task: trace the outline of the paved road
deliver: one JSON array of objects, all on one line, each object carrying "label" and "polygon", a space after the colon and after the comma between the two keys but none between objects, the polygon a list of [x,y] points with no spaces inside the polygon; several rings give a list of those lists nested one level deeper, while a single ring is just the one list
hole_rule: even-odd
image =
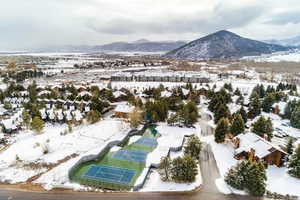
[{"label": "paved road", "polygon": [[[141,193],[137,192],[133,193],[96,193],[74,192],[48,192],[43,193],[27,192],[8,190],[4,186],[0,186],[0,200],[68,200],[256,200],[260,198],[257,198],[248,196],[230,195],[225,195],[219,192],[215,184],[215,179],[220,177],[216,162],[212,151],[210,145],[206,144],[203,144],[203,149],[200,156],[200,161],[201,171],[203,179],[203,187],[199,191],[189,192],[180,192],[182,193],[175,192],[163,193],[159,192],[155,193]],[[208,127],[206,121],[206,117],[202,120],[200,122],[202,129],[202,135],[207,136],[213,134],[213,129]]]}]

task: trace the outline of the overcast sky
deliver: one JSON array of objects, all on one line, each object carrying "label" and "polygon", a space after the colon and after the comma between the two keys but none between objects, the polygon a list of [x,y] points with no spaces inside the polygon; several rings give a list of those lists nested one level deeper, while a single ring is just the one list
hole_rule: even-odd
[{"label": "overcast sky", "polygon": [[61,45],[88,45],[103,44],[118,41],[132,41],[144,38],[151,40],[193,40],[216,31],[226,29],[241,35],[255,39],[270,39],[274,38],[281,39],[300,35],[300,4],[298,0],[178,0],[2,0],[0,8],[0,49],[17,49]]}]

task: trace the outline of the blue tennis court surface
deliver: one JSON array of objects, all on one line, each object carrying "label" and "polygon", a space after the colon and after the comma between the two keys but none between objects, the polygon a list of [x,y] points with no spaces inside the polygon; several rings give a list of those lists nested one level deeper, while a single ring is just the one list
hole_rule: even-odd
[{"label": "blue tennis court surface", "polygon": [[118,159],[131,161],[136,162],[145,162],[147,155],[147,154],[148,153],[139,151],[124,149],[119,151],[114,154],[113,158]]},{"label": "blue tennis court surface", "polygon": [[84,177],[90,179],[100,181],[108,182],[112,183],[128,185],[131,181],[133,177],[135,174],[135,170],[131,170],[122,168],[111,167],[99,165],[100,166],[94,165],[93,164],[85,174]]},{"label": "blue tennis court surface", "polygon": [[142,137],[137,141],[134,143],[147,146],[154,147],[158,145],[158,144],[155,138],[144,136]]}]

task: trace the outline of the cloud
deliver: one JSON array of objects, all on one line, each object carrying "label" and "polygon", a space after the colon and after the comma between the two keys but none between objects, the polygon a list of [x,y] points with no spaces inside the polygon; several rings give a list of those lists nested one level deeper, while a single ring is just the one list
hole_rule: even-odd
[{"label": "cloud", "polygon": [[[124,40],[136,40],[140,38],[146,38],[152,40],[191,40],[222,29],[228,29],[244,36],[250,36],[254,38],[261,38],[266,37],[279,38],[292,36],[300,34],[300,17],[297,12],[300,8],[300,4],[297,8],[298,0],[255,0],[244,0],[240,1],[232,0],[150,0],[61,0],[42,1],[38,0],[11,0],[2,2],[0,9],[0,25],[1,35],[0,40],[1,48],[29,48],[56,45],[92,45]],[[283,32],[282,24],[289,24]]]},{"label": "cloud", "polygon": [[271,16],[273,17],[265,22],[265,23],[269,24],[282,25],[290,23],[295,24],[299,24],[300,22],[300,10],[290,10],[292,11],[287,11],[279,13],[273,16]]},{"label": "cloud", "polygon": [[96,18],[92,19],[88,19],[86,23],[87,27],[97,32],[102,33],[118,35],[126,34],[145,33],[162,34],[175,32],[179,34],[184,33],[206,33],[223,29],[232,29],[244,26],[248,24],[260,16],[263,12],[264,8],[255,5],[246,7],[245,6],[233,7],[225,3],[219,3],[210,11],[195,11],[187,10],[185,14],[167,11],[160,13],[156,16],[152,15],[147,18],[142,19],[138,17],[125,17],[121,16],[106,21]]}]

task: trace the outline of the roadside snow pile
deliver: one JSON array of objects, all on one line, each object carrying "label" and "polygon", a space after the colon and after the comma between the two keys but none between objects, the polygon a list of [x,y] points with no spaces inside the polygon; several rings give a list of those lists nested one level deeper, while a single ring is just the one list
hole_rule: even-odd
[{"label": "roadside snow pile", "polygon": [[165,182],[160,179],[160,176],[157,170],[155,170],[151,173],[150,178],[146,183],[144,187],[144,188],[141,189],[140,192],[151,192],[170,191],[190,191],[195,189],[201,186],[202,182],[200,167],[198,169],[198,174],[196,177],[196,181],[192,183],[179,183],[169,182]]},{"label": "roadside snow pile", "polygon": [[[129,130],[129,126],[121,121],[114,120],[110,119],[91,125],[75,127],[73,132],[65,135],[60,134],[66,129],[66,126],[59,125],[55,126],[47,124],[42,135],[36,135],[31,132],[27,132],[19,133],[16,138],[16,142],[11,145],[8,149],[0,154],[0,181],[9,181],[12,183],[23,182],[33,176],[45,171],[47,169],[40,167],[44,164],[54,164],[58,162],[62,162],[63,159],[70,155],[79,154],[77,158],[69,160],[67,163],[74,161],[75,159],[79,159],[85,154],[97,154],[109,141],[120,140],[126,136]],[[59,171],[54,175],[52,179],[59,179],[61,172],[65,177],[69,171],[65,168],[69,169],[74,163],[70,163],[66,168],[62,167],[62,171],[60,171],[60,165],[53,169]],[[45,179],[46,183],[51,183],[50,180]]]}]

